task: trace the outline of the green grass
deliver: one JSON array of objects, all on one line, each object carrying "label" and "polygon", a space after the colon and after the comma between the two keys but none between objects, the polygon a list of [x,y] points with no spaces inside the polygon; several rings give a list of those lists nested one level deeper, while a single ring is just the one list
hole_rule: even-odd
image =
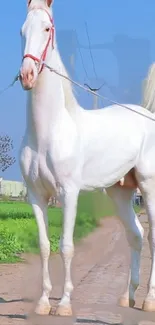
[{"label": "green grass", "polygon": [[[20,253],[39,253],[38,244],[38,233],[35,219],[33,215],[31,206],[25,203],[15,202],[0,202],[0,263],[8,263],[20,260]],[[97,192],[92,193],[81,193],[79,200],[74,237],[75,242],[85,236],[97,226],[100,218],[109,215],[114,215],[114,210],[111,201],[103,193]],[[57,252],[59,247],[59,242],[62,225],[62,210],[59,208],[48,208],[49,224],[49,235],[51,247],[51,251]]]}]

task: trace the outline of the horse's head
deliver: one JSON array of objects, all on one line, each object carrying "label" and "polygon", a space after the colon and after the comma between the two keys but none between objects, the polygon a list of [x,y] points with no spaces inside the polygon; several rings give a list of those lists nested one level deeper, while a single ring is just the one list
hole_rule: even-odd
[{"label": "horse's head", "polygon": [[28,0],[28,13],[25,21],[21,30],[21,34],[23,39],[23,54],[22,52],[23,58],[22,65],[20,71],[20,78],[22,86],[25,90],[29,90],[34,87],[37,80],[39,74],[43,68],[43,62],[45,61],[48,49],[51,45],[51,48],[54,47],[54,29],[53,20],[51,16],[50,7],[53,1],[54,0]]}]

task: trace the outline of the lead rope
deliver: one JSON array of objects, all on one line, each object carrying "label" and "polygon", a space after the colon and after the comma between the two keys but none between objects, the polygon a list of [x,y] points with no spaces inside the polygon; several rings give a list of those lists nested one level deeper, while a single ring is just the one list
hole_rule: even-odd
[{"label": "lead rope", "polygon": [[19,79],[19,75],[18,73],[14,79],[13,79],[12,83],[10,83],[7,87],[3,88],[0,92],[0,96],[1,95],[5,92],[10,88],[14,86],[14,85]]},{"label": "lead rope", "polygon": [[64,75],[51,67],[44,62],[44,66],[50,70],[50,71],[55,73],[56,74],[69,81],[73,84],[86,91],[102,99],[103,100],[107,99],[110,103],[115,104],[119,106],[127,109],[142,116],[147,118],[153,121],[155,121],[155,118],[147,115],[146,114],[139,111],[137,111],[133,108],[126,105],[120,103],[116,101],[112,100],[105,96],[100,95],[99,93],[90,89],[89,89],[85,86],[84,86],[77,82],[73,80],[69,77]]},{"label": "lead rope", "polygon": [[[65,75],[64,75],[55,69],[54,69],[48,65],[43,61],[42,64],[44,64],[44,66],[52,72],[69,81],[73,84],[86,91],[102,99],[103,100],[107,100],[111,103],[119,106],[129,110],[141,116],[145,117],[150,120],[155,121],[155,119],[153,116],[149,116],[144,113],[143,113],[139,111],[134,110],[134,108],[128,106],[120,103],[116,101],[112,100],[105,96],[100,95],[99,93],[90,89],[89,89],[85,86],[84,86],[77,82],[73,80],[69,77]],[[19,73],[18,73],[11,84],[10,83],[7,87],[0,91],[0,95],[2,94],[10,88],[14,86],[14,85],[19,79],[20,78]]]}]

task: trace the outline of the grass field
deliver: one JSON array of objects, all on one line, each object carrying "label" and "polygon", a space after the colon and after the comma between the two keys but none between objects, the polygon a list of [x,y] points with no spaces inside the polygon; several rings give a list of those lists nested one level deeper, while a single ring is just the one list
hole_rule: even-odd
[{"label": "grass field", "polygon": [[[25,252],[38,253],[38,233],[36,223],[32,211],[31,206],[26,203],[14,202],[0,202],[0,263],[11,263],[20,260],[20,253]],[[97,226],[100,218],[109,215],[114,215],[114,210],[111,202],[102,192],[96,192],[92,193],[82,193],[79,198],[79,200],[74,237],[75,242],[89,233]],[[49,234],[51,249],[54,253],[58,250],[62,223],[62,210],[59,208],[48,208],[49,224]]]}]

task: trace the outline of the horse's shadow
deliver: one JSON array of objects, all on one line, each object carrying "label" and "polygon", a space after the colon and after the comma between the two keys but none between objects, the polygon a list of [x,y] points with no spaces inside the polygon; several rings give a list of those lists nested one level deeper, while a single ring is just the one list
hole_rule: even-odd
[{"label": "horse's shadow", "polygon": [[124,325],[121,323],[108,323],[100,320],[96,320],[82,319],[83,318],[79,319],[81,318],[77,319],[75,324],[91,324],[106,325]]},{"label": "horse's shadow", "polygon": [[24,298],[19,299],[5,300],[4,298],[0,297],[0,304],[14,303],[17,302],[33,302],[33,300],[32,299]]},{"label": "horse's shadow", "polygon": [[[73,322],[73,325],[84,324],[89,324],[87,325],[92,324],[96,325],[94,324],[103,325],[125,325],[122,323],[111,323],[99,320],[95,320],[91,319],[93,320],[87,319],[79,318],[74,321],[76,322]],[[28,320],[29,317],[27,315],[19,314],[0,314],[0,318],[1,317],[12,319],[17,319]],[[134,323],[130,324],[131,325],[139,325]]]},{"label": "horse's shadow", "polygon": [[[0,298],[0,304],[6,304],[20,302],[32,302],[32,300],[27,298],[17,299],[7,300],[1,297]],[[0,314],[0,318],[1,317],[12,319],[19,319],[26,320],[27,318],[27,316],[23,314]]]},{"label": "horse's shadow", "polygon": [[[1,297],[0,298],[0,304],[14,303],[19,302],[24,302],[31,303],[35,300],[32,299],[26,298],[17,299],[7,300]],[[54,297],[50,298],[50,300],[55,301],[59,301],[62,299],[60,298],[55,297],[53,298]]]},{"label": "horse's shadow", "polygon": [[[97,320],[81,319],[77,319],[73,325],[80,324],[91,324],[106,325],[124,325],[121,323],[108,323],[103,321]],[[13,319],[19,319],[26,320],[29,318],[25,315],[13,314],[0,314],[0,317],[8,318]]]},{"label": "horse's shadow", "polygon": [[14,314],[0,314],[0,318],[1,317],[12,319],[19,319],[26,320],[27,318],[27,316],[26,315]]},{"label": "horse's shadow", "polygon": [[[110,323],[105,321],[99,320],[88,319],[82,318],[77,318],[73,324],[73,325],[84,324],[88,324],[108,325],[124,325],[122,321],[122,323]],[[33,302],[33,299],[25,298],[17,299],[7,300],[1,297],[0,298],[0,304],[4,304],[20,302],[26,302],[30,303]],[[0,314],[0,317],[12,319],[18,319],[27,320],[29,318],[28,315],[20,314]],[[58,301],[61,299],[56,297],[49,300]],[[139,310],[138,307],[137,309]],[[131,325],[133,325],[132,323]],[[136,325],[135,323],[134,325]]]}]

